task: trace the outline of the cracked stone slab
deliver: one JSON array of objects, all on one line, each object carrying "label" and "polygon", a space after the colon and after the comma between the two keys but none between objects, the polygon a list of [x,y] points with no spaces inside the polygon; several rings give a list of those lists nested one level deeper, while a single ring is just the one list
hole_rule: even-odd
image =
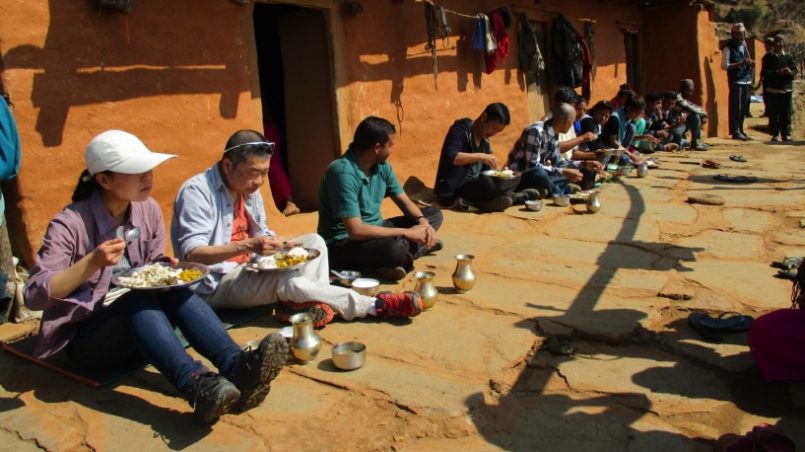
[{"label": "cracked stone slab", "polygon": [[733,229],[737,231],[744,231],[761,232],[774,226],[773,215],[768,212],[752,209],[737,208],[739,209],[726,209],[721,213],[730,224]]},{"label": "cracked stone slab", "polygon": [[[474,415],[481,434],[491,445],[508,450],[526,450],[520,446],[526,444],[535,450],[603,451],[630,450],[674,451],[695,449],[695,442],[687,438],[685,434],[660,419],[655,415],[623,406],[619,397],[605,394],[598,396],[555,394],[544,395],[516,393],[484,402]],[[635,394],[635,398],[646,398],[641,394]]]},{"label": "cracked stone slab", "polygon": [[728,297],[731,301],[745,304],[759,310],[777,309],[787,306],[790,295],[791,286],[789,281],[773,278],[776,271],[766,263],[701,260],[688,263],[693,271],[685,274],[686,278],[696,282],[710,289],[719,291],[724,297]]},{"label": "cracked stone slab", "polygon": [[590,217],[586,215],[571,215],[559,218],[553,225],[549,235],[569,239],[576,239],[590,235],[591,227],[596,230],[595,236],[605,238],[611,241],[622,242],[637,241],[654,243],[659,241],[659,229],[656,222],[646,219],[626,219],[609,217],[604,210],[598,214],[596,214],[594,224],[590,223]]},{"label": "cracked stone slab", "polygon": [[805,232],[798,230],[789,229],[791,230],[784,230],[776,232],[773,236],[774,241],[783,245],[790,246],[805,246]]},{"label": "cracked stone slab", "polygon": [[[511,367],[522,361],[536,340],[534,322],[524,316],[509,314],[494,302],[488,304],[468,305],[453,295],[440,294],[434,308],[419,315],[408,325],[405,321],[393,322],[372,322],[372,328],[368,331],[358,323],[337,322],[320,331],[320,336],[329,344],[355,340],[362,342],[367,346],[367,362],[375,356],[382,361],[391,360],[416,366],[422,363],[438,363],[439,372],[454,373],[475,384],[482,384],[490,375]],[[330,358],[330,348],[324,345],[320,354],[325,358]],[[346,378],[362,372],[362,368],[358,372],[337,374]]]},{"label": "cracked stone slab", "polygon": [[662,202],[656,202],[646,203],[639,209],[634,210],[631,202],[625,202],[622,200],[612,201],[602,198],[602,210],[605,210],[607,215],[616,217],[633,219],[644,218],[650,219],[653,221],[664,221],[678,223],[688,223],[695,222],[698,215],[697,210],[688,205]]},{"label": "cracked stone slab", "polygon": [[759,235],[708,230],[694,236],[677,239],[677,244],[683,247],[701,249],[695,254],[700,258],[710,258],[730,260],[742,260],[761,261],[766,260],[763,238]]},{"label": "cracked stone slab", "polygon": [[730,394],[723,382],[711,373],[681,361],[677,357],[645,347],[621,347],[617,349],[597,346],[591,349],[592,354],[586,354],[582,347],[572,359],[557,363],[556,367],[573,390],[585,392],[623,394],[642,394],[650,402],[651,410],[661,415],[681,415],[687,413],[705,413],[721,409],[730,404]]}]

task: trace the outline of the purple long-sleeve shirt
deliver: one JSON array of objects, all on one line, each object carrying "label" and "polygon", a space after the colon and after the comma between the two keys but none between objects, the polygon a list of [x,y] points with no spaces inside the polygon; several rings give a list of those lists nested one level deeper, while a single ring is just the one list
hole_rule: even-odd
[{"label": "purple long-sleeve shirt", "polygon": [[[103,300],[109,290],[112,276],[112,267],[105,267],[96,272],[85,282],[65,298],[54,298],[50,292],[50,282],[54,275],[64,270],[94,250],[99,244],[117,237],[116,232],[119,225],[113,218],[103,203],[99,193],[95,192],[86,200],[73,203],[64,208],[49,224],[24,293],[25,303],[31,310],[44,310],[40,330],[40,340],[34,351],[37,357],[44,358],[54,354],[69,344],[75,333],[75,324],[85,320],[103,309]],[[145,201],[131,203],[129,218],[125,228],[140,227],[140,237],[127,245],[127,251],[132,267],[141,266],[164,256],[165,234],[162,213],[156,201],[150,198]]]}]

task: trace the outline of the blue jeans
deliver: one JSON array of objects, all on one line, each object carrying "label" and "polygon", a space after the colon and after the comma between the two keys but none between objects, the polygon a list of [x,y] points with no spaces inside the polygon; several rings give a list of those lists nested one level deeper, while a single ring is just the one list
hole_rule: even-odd
[{"label": "blue jeans", "polygon": [[69,356],[80,365],[89,368],[113,367],[125,363],[138,353],[161,372],[175,388],[181,391],[186,390],[192,374],[207,371],[203,365],[188,354],[174,331],[174,323],[180,329],[192,347],[214,364],[226,378],[232,370],[241,350],[228,334],[218,317],[204,301],[186,288],[165,292],[132,291],[86,320],[77,324],[77,332],[66,349]]},{"label": "blue jeans", "polygon": [[550,176],[544,168],[536,167],[522,172],[520,183],[516,191],[521,191],[528,188],[534,188],[549,193],[549,196],[554,196],[566,193],[568,190],[568,180],[563,176]]}]

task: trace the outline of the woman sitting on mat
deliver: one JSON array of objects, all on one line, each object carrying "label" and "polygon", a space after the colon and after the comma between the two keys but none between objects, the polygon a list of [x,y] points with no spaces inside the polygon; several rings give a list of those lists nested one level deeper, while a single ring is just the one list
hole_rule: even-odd
[{"label": "woman sitting on mat", "polygon": [[[171,260],[164,255],[165,239],[163,218],[159,205],[150,196],[153,184],[153,168],[176,155],[151,152],[135,135],[110,129],[90,141],[85,153],[87,169],[82,174],[69,205],[50,222],[25,290],[25,301],[30,308],[44,311],[35,355],[40,358],[50,357],[63,349],[72,360],[86,368],[112,367],[124,363],[138,353],[154,366],[189,400],[197,417],[204,423],[214,423],[222,414],[247,410],[260,404],[268,393],[271,380],[276,377],[288,357],[288,346],[279,334],[266,336],[256,349],[243,351],[230,337],[215,314],[204,301],[185,288],[154,292],[115,288],[110,284],[114,275],[160,260]],[[178,326],[191,345],[218,368],[220,374],[212,372],[188,354],[174,332],[174,325]],[[123,232],[137,229],[140,234]]]},{"label": "woman sitting on mat", "polygon": [[751,352],[765,380],[770,382],[777,381],[805,380],[805,328],[805,280],[805,261],[800,266],[792,289],[792,307],[771,312],[754,320],[749,335],[749,344]]}]

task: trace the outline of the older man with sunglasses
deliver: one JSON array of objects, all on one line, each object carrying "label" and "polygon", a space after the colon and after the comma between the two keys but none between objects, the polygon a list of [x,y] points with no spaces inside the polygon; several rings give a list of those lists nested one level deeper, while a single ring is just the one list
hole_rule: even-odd
[{"label": "older man with sunglasses", "polygon": [[382,317],[413,317],[421,312],[423,305],[414,292],[400,294],[382,293],[374,297],[365,296],[349,289],[330,285],[327,246],[318,234],[307,234],[292,240],[304,247],[321,251],[321,257],[310,261],[298,271],[278,272],[256,272],[245,270],[244,265],[254,255],[269,255],[281,250],[284,245],[267,226],[263,201],[259,189],[266,179],[274,144],[266,141],[261,133],[251,130],[241,130],[232,135],[227,143],[221,160],[203,173],[193,177],[183,184],[175,201],[171,232],[174,251],[181,260],[201,263],[210,267],[210,273],[195,290],[214,308],[242,308],[281,301],[278,318],[286,318],[294,311],[309,309],[318,326],[328,322],[335,312],[346,320],[372,315]]}]

